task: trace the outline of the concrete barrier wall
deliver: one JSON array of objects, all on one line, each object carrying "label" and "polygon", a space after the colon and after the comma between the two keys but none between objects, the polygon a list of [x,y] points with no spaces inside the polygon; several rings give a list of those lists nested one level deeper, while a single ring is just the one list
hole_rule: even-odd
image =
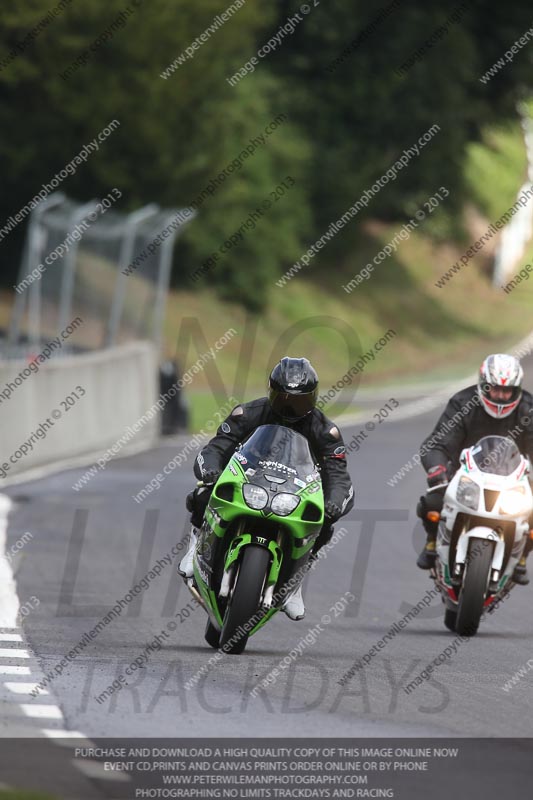
[{"label": "concrete barrier wall", "polygon": [[10,478],[43,466],[83,456],[97,457],[116,444],[114,455],[125,454],[133,448],[148,447],[156,441],[159,431],[159,412],[147,414],[158,398],[158,364],[156,350],[149,342],[136,342],[93,353],[48,360],[35,364],[31,373],[27,361],[0,361],[0,486],[8,483]]}]

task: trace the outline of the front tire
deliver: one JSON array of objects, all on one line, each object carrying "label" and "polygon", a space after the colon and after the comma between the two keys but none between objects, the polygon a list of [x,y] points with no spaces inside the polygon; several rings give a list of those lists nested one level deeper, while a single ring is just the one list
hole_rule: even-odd
[{"label": "front tire", "polygon": [[451,632],[455,632],[456,630],[457,611],[450,609],[446,609],[444,617],[444,624]]},{"label": "front tire", "polygon": [[234,654],[240,654],[244,651],[250,634],[239,630],[251,620],[258,610],[261,597],[270,566],[270,552],[263,547],[248,545],[245,549],[233,593],[225,612],[219,647],[227,653]]},{"label": "front tire", "polygon": [[479,552],[472,547],[469,551],[469,560],[464,577],[459,599],[455,629],[458,634],[465,636],[474,636],[478,629],[483,609],[490,576],[493,554],[493,546],[485,545]]},{"label": "front tire", "polygon": [[215,649],[218,649],[221,635],[220,631],[215,628],[209,619],[208,620],[206,626],[204,637],[206,642]]}]

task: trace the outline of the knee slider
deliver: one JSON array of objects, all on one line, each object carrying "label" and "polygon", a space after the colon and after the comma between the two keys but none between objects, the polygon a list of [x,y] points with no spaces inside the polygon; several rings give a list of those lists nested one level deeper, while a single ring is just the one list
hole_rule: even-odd
[{"label": "knee slider", "polygon": [[192,490],[186,497],[186,508],[191,514],[194,510],[195,506],[194,507],[195,490]]}]

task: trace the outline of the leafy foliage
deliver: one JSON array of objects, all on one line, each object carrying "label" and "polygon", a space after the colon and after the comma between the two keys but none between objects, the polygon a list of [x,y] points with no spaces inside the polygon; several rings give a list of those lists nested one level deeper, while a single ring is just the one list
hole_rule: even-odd
[{"label": "leafy foliage", "polygon": [[[25,204],[112,119],[119,119],[121,126],[61,188],[80,200],[106,194],[111,186],[120,187],[129,210],[152,201],[171,207],[187,206],[278,114],[287,114],[287,121],[202,204],[197,219],[187,227],[176,248],[174,281],[190,288],[208,281],[221,296],[236,299],[255,312],[266,306],[274,281],[402,154],[435,122],[442,130],[387,189],[374,198],[365,214],[398,220],[444,183],[451,191],[451,201],[459,209],[464,201],[464,154],[480,137],[484,127],[513,117],[528,80],[528,47],[485,86],[478,79],[531,25],[528,5],[466,2],[460,20],[450,25],[451,6],[441,0],[426,6],[407,0],[385,13],[391,2],[370,10],[362,0],[338,0],[333,6],[313,0],[292,33],[284,35],[276,49],[233,87],[227,81],[300,8],[283,0],[260,6],[248,1],[166,80],[159,76],[228,6],[219,0],[144,1],[95,53],[90,45],[113,25],[125,7],[121,0],[91,0],[90,4],[69,4],[15,59],[0,68],[0,160],[3,188],[0,198],[0,224]],[[25,0],[5,11],[0,22],[0,62],[50,10],[50,0]],[[238,229],[288,175],[296,182],[218,262],[197,284],[189,276]],[[362,214],[315,261],[331,268],[353,248]],[[1,243],[7,268],[3,273],[5,284],[11,284],[25,226]],[[397,69],[443,24],[447,31],[402,77]],[[370,22],[375,24],[366,39],[332,70],[333,62]],[[67,80],[66,72],[86,49],[91,55]]]}]

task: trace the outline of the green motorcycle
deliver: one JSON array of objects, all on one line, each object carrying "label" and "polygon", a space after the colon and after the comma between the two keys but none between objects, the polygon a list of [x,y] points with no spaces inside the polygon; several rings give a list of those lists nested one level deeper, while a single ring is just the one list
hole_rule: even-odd
[{"label": "green motorcycle", "polygon": [[214,487],[200,529],[193,562],[194,574],[187,582],[189,589],[209,614],[204,638],[210,646],[235,654],[243,653],[249,637],[262,627],[280,608],[283,602],[302,582],[314,542],[320,531],[324,520],[324,501],[320,473],[304,436],[286,427],[275,425],[265,425],[258,428],[235,452]]}]

